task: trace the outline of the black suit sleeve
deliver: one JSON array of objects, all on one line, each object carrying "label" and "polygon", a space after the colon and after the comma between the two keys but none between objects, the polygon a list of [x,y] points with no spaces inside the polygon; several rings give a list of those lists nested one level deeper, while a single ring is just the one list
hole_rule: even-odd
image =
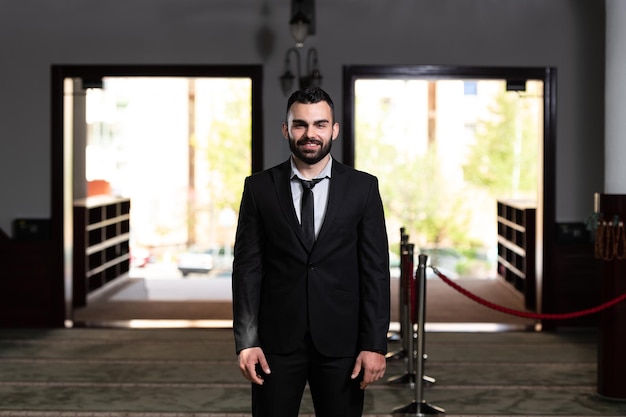
[{"label": "black suit sleeve", "polygon": [[368,197],[364,214],[359,226],[359,245],[358,249],[361,280],[362,314],[360,328],[360,350],[365,350],[383,352],[387,352],[387,334],[390,318],[390,278],[388,240],[384,216],[384,210],[378,186],[378,182],[375,177],[371,183]]},{"label": "black suit sleeve", "polygon": [[254,196],[251,185],[251,177],[245,180],[240,210],[234,249],[233,276],[232,286],[233,296],[233,328],[237,354],[243,349],[260,345],[258,333],[258,316],[260,301],[262,270],[262,260],[261,251],[263,239],[261,221],[258,215]]}]

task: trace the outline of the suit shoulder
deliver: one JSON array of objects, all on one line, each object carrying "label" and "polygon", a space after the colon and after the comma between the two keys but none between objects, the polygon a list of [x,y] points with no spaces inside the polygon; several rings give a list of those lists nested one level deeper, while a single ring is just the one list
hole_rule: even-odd
[{"label": "suit shoulder", "polygon": [[357,169],[336,161],[337,160],[333,160],[333,168],[336,172],[340,174],[344,174],[352,177],[352,178],[364,181],[373,181],[377,182],[378,180],[376,176],[367,172],[363,171]]},{"label": "suit shoulder", "polygon": [[286,169],[290,169],[288,162],[286,163],[282,163],[258,172],[254,173],[250,175],[246,178],[246,182],[251,183],[263,183],[267,181],[272,181],[275,177],[281,173],[285,172]]}]

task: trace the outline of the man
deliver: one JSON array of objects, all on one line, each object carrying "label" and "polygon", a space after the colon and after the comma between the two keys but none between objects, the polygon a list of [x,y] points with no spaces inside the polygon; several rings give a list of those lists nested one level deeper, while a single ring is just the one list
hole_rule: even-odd
[{"label": "man", "polygon": [[[390,301],[388,244],[383,209],[376,177],[357,171],[332,159],[330,149],[339,132],[331,97],[320,88],[309,88],[292,94],[288,101],[286,119],[282,126],[283,136],[287,139],[292,155],[288,161],[245,179],[235,243],[233,270],[233,292],[234,334],[240,369],[246,379],[252,382],[252,414],[256,417],[297,417],[304,389],[308,381],[317,417],[356,417],[362,415],[365,387],[383,377],[386,365],[387,333],[389,325]],[[316,180],[312,190],[314,203],[312,232],[316,235],[307,239],[305,227],[308,210],[300,205],[306,190],[301,180]]]}]

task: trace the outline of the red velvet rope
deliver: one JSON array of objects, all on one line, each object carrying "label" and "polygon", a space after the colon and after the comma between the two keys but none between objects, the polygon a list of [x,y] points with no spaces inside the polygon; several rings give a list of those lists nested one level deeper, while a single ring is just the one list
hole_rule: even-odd
[{"label": "red velvet rope", "polygon": [[598,306],[580,311],[560,314],[545,314],[525,312],[503,307],[488,301],[474,294],[463,288],[451,280],[439,271],[437,268],[430,266],[437,276],[438,276],[446,283],[461,293],[485,306],[507,314],[513,315],[526,318],[551,320],[575,318],[596,313],[609,308],[626,299],[626,293],[615,298]]}]

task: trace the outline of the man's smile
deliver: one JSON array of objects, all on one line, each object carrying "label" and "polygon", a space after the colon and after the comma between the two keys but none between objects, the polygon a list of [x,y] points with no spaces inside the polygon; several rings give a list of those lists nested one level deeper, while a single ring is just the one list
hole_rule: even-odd
[{"label": "man's smile", "polygon": [[322,145],[323,144],[319,141],[315,140],[302,140],[298,142],[298,145],[304,150],[312,150],[310,151],[318,150]]}]

